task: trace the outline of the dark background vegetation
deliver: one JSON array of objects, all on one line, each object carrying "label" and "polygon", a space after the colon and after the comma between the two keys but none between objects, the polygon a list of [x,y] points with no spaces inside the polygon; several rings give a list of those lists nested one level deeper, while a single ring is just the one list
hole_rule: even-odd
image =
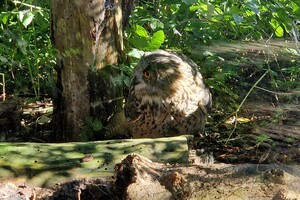
[{"label": "dark background vegetation", "polygon": [[[293,95],[278,99],[277,94],[281,92],[292,93],[300,89],[300,68],[299,57],[300,51],[298,47],[300,20],[300,2],[296,0],[261,1],[255,0],[247,0],[243,1],[229,0],[202,1],[198,0],[146,0],[142,1],[134,1],[134,7],[125,31],[125,49],[128,59],[121,65],[117,66],[123,73],[112,78],[115,83],[128,86],[130,74],[143,52],[159,49],[173,49],[181,51],[190,57],[198,64],[207,84],[212,90],[214,102],[212,116],[209,120],[219,124],[224,122],[235,112],[239,110],[245,99],[262,100],[275,103],[279,101],[297,102],[300,97]],[[6,86],[6,94],[14,98],[26,97],[29,102],[51,97],[55,83],[56,75],[55,67],[56,63],[56,52],[51,42],[50,27],[50,1],[28,0],[19,1],[9,0],[3,0],[0,6],[0,73],[4,74]],[[96,129],[101,129],[101,124],[97,122],[92,126]],[[93,123],[91,118],[89,123]]]}]

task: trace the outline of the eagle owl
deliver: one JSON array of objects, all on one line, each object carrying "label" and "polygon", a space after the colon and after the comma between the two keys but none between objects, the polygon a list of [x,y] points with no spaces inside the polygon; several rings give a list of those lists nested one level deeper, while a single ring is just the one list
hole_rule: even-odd
[{"label": "eagle owl", "polygon": [[198,70],[198,66],[191,60],[182,54],[174,52],[169,52],[161,50],[153,52],[146,52],[137,65],[132,76],[129,93],[125,105],[125,116],[129,125],[131,136],[134,138],[143,138],[148,137],[152,138],[168,136],[173,136],[183,134],[193,134],[195,136],[204,132],[205,118],[207,111],[211,105],[211,94],[204,84],[202,76]]}]

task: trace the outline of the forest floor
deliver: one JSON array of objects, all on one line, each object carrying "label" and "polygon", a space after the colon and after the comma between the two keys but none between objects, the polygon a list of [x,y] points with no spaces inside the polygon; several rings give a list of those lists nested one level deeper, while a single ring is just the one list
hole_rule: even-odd
[{"label": "forest floor", "polygon": [[[172,180],[167,183],[160,181],[159,186],[163,185],[168,191],[160,191],[162,195],[160,199],[196,199],[200,197],[204,199],[239,199],[300,199],[300,104],[296,101],[285,103],[271,103],[267,101],[250,101],[245,104],[242,109],[225,120],[221,120],[217,112],[213,112],[208,121],[207,134],[204,138],[195,140],[193,144],[197,147],[196,154],[198,159],[190,165],[182,165],[170,166],[166,163],[151,163],[145,158],[135,157],[121,163],[122,169],[117,170],[120,177],[116,179],[88,178],[56,185],[50,188],[39,188],[15,181],[15,182],[0,181],[0,197],[8,197],[5,199],[12,199],[14,195],[26,199],[111,199],[116,198],[116,190],[121,190],[122,194],[118,193],[120,199],[125,198],[124,195],[133,199],[141,198],[128,186],[136,184],[135,188],[141,187],[141,183],[136,180],[141,179],[148,181],[145,175],[140,175],[137,171],[141,171],[141,167],[134,165],[137,163],[151,171],[146,171],[150,177],[165,177],[165,180]],[[50,142],[49,137],[51,130],[51,115],[53,108],[50,98],[43,101],[29,102],[25,100],[19,101],[16,105],[10,102],[11,110],[3,112],[3,107],[8,108],[4,103],[0,103],[0,123],[21,121],[21,125],[11,124],[1,131],[1,140],[15,142]],[[151,190],[162,190],[150,180]],[[135,171],[135,175],[125,173],[124,169]],[[4,119],[9,113],[4,112],[11,112],[12,116]],[[286,186],[278,189],[277,184]],[[239,191],[240,186],[244,188],[243,192]],[[19,134],[14,134],[14,131],[19,131]],[[138,159],[135,163],[131,159]],[[263,181],[256,181],[263,177]],[[126,186],[127,190],[121,189]],[[196,193],[194,188],[198,188]]]}]

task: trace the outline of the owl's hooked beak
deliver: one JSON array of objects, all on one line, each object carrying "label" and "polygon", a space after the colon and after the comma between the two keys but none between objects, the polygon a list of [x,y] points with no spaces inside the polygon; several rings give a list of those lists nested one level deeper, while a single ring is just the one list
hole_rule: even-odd
[{"label": "owl's hooked beak", "polygon": [[137,76],[134,76],[131,81],[131,85],[130,87],[132,88],[129,88],[133,91],[138,92],[136,91],[141,91],[146,89],[146,86],[145,82],[142,80],[143,79]]},{"label": "owl's hooked beak", "polygon": [[131,83],[130,90],[132,91],[137,95],[142,97],[142,96],[147,95],[154,96],[152,95],[157,95],[157,92],[155,87],[152,83],[148,82],[146,82],[143,78],[138,75],[136,75],[132,78]]},{"label": "owl's hooked beak", "polygon": [[141,83],[141,81],[142,80],[138,79],[138,77],[134,76],[131,82],[132,82],[132,86],[133,86],[137,85]]}]

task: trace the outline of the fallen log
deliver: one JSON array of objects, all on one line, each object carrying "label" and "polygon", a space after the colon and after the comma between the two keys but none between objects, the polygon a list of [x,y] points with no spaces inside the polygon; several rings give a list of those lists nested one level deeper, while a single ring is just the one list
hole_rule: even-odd
[{"label": "fallen log", "polygon": [[75,199],[79,200],[92,199],[141,200],[151,200],[155,199],[166,200],[185,200],[189,199],[193,200],[204,199],[211,200],[224,199],[228,200],[245,199],[264,199],[283,200],[300,199],[300,166],[283,166],[271,164],[243,164],[239,165],[221,164],[201,164],[197,165],[185,164],[166,164],[154,162],[147,158],[136,154],[130,154],[115,166],[116,175],[114,179],[88,178],[73,180],[62,184],[58,184],[54,187],[43,188],[33,187],[20,183],[14,182],[10,182],[0,183],[0,198],[5,197],[9,199],[16,198],[21,199]]},{"label": "fallen log", "polygon": [[188,163],[188,148],[187,139],[191,136],[179,136],[175,137],[148,139],[134,139],[114,140],[90,142],[62,143],[10,143],[6,142],[0,143],[0,184],[2,180],[8,182],[11,180],[28,184],[40,187],[52,186],[59,183],[63,183],[68,181],[82,178],[105,177],[110,177],[114,175],[114,166],[130,153],[138,153],[158,162],[175,163]]},{"label": "fallen log", "polygon": [[119,199],[133,200],[170,199],[180,200],[191,199],[224,199],[228,200],[245,199],[300,199],[300,168],[289,166],[281,166],[273,164],[268,165],[264,164],[253,164],[231,165],[227,164],[197,165],[174,165],[157,163],[136,154],[130,154],[122,162],[116,165],[116,169],[117,179],[115,183],[116,193]]}]

